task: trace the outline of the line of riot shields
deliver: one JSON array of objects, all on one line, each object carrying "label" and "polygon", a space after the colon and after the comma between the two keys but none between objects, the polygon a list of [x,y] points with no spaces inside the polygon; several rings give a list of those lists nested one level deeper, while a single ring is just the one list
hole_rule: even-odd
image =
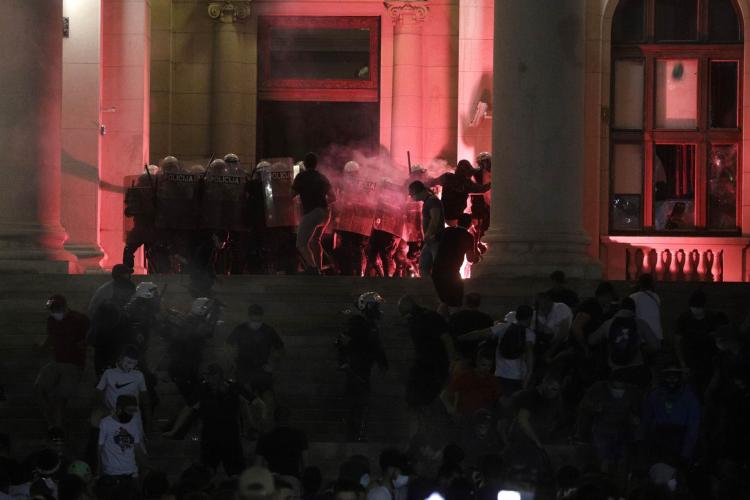
[{"label": "line of riot shields", "polygon": [[[143,244],[149,273],[185,272],[190,266],[207,267],[217,274],[260,273],[293,273],[300,269],[293,238],[302,213],[299,198],[291,195],[292,182],[302,167],[290,158],[274,158],[262,161],[251,173],[240,169],[213,168],[197,173],[175,168],[125,177],[125,227],[126,253]],[[393,183],[382,179],[369,178],[358,173],[333,182],[337,197],[323,243],[328,273],[362,275],[367,271],[366,248],[374,232],[388,235],[393,243],[390,255],[381,253],[378,259],[395,258],[399,245],[409,248],[409,258],[417,259],[414,249],[422,241],[421,218],[421,203],[408,201],[406,185]],[[341,256],[345,237],[354,238],[361,249],[351,248],[349,252],[362,254]],[[362,266],[349,267],[339,264],[341,259],[362,259]],[[382,265],[371,266],[371,274],[382,273]]]}]

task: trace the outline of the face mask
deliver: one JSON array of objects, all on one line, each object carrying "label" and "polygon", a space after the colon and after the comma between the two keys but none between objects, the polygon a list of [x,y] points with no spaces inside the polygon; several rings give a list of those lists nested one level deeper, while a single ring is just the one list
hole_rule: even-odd
[{"label": "face mask", "polygon": [[54,312],[56,313],[51,313],[51,317],[55,320],[57,321],[61,321],[64,317],[65,313],[63,312]]},{"label": "face mask", "polygon": [[369,486],[370,482],[370,478],[369,474],[366,474],[362,475],[359,481],[359,483],[363,488],[367,488]]},{"label": "face mask", "polygon": [[626,389],[616,389],[612,388],[611,390],[610,388],[610,393],[614,399],[621,399],[624,395],[626,391],[624,390]]},{"label": "face mask", "polygon": [[257,330],[262,326],[262,322],[260,321],[249,321],[248,323],[251,329],[256,330]]},{"label": "face mask", "polygon": [[669,490],[669,491],[673,492],[675,491],[677,487],[677,483],[676,479],[672,478],[667,482],[667,486]]},{"label": "face mask", "polygon": [[690,310],[693,316],[697,319],[703,319],[705,316],[705,310],[704,308],[690,307]]},{"label": "face mask", "polygon": [[407,485],[410,477],[400,474],[393,480],[393,484],[394,488],[401,488]]}]

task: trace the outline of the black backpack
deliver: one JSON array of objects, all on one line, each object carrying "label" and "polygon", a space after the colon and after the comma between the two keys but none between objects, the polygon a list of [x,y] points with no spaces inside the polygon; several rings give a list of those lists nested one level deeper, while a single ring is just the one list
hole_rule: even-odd
[{"label": "black backpack", "polygon": [[525,351],[526,343],[526,327],[516,323],[512,323],[506,330],[498,345],[499,352],[502,358],[510,360],[515,360],[521,358]]},{"label": "black backpack", "polygon": [[611,360],[614,364],[621,365],[626,365],[632,361],[640,348],[640,337],[638,333],[636,319],[633,317],[616,317],[613,320],[609,330],[609,351]]}]

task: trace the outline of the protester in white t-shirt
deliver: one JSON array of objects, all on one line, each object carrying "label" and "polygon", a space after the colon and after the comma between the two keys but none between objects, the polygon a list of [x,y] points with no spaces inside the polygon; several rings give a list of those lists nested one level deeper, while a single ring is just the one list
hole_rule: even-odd
[{"label": "protester in white t-shirt", "polygon": [[104,418],[100,423],[100,430],[98,442],[101,465],[101,474],[108,476],[138,476],[138,464],[145,456],[146,452],[143,442],[143,434],[137,418],[138,410],[138,403],[134,396],[122,395],[117,398],[115,409],[112,415]]},{"label": "protester in white t-shirt", "polygon": [[[569,306],[560,302],[554,302],[550,292],[543,292],[537,296],[536,307],[535,313],[532,322],[532,326],[537,336],[542,336],[544,341],[548,345],[558,345],[567,340],[573,320],[573,313]],[[539,341],[543,340],[538,338]]]},{"label": "protester in white t-shirt", "polygon": [[659,296],[655,293],[654,288],[653,278],[651,274],[643,274],[638,278],[637,287],[638,291],[630,295],[635,303],[636,309],[636,317],[646,322],[657,339],[661,342],[663,341],[663,331],[661,321],[661,301]]},{"label": "protester in white t-shirt", "polygon": [[138,350],[133,346],[125,346],[118,360],[116,367],[105,370],[101,378],[96,387],[102,394],[103,402],[106,409],[110,411],[114,410],[117,398],[122,395],[126,395],[133,396],[139,403],[144,413],[146,409],[145,406],[148,401],[146,384],[144,376],[142,372],[136,369],[138,361]]},{"label": "protester in white t-shirt", "polygon": [[534,367],[534,354],[533,350],[536,339],[536,333],[530,328],[533,316],[533,309],[527,305],[522,305],[516,310],[514,315],[509,314],[508,321],[497,323],[492,327],[471,332],[459,337],[459,341],[469,341],[493,338],[497,339],[495,375],[499,380],[501,396],[507,397],[528,386]]},{"label": "protester in white t-shirt", "polygon": [[102,405],[93,410],[90,421],[91,426],[86,458],[91,465],[95,466],[97,458],[95,450],[98,439],[101,421],[115,409],[117,400],[121,396],[129,396],[135,399],[136,405],[140,404],[140,409],[134,418],[143,433],[144,425],[149,428],[148,396],[143,373],[136,369],[139,355],[137,348],[133,346],[125,346],[118,359],[116,367],[105,370],[96,387],[102,394]]}]

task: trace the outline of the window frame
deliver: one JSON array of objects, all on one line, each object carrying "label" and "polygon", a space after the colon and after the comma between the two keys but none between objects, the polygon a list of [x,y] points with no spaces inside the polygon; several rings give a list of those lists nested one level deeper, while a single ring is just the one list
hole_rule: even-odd
[{"label": "window frame", "polygon": [[[698,42],[654,42],[654,24],[655,0],[644,0],[644,40],[637,43],[613,43],[610,74],[609,177],[608,203],[609,221],[609,235],[711,235],[724,236],[741,234],[742,220],[741,194],[742,188],[742,127],[744,42],[742,41],[743,27],[736,4],[732,2],[738,17],[741,42],[707,42],[709,21],[708,16],[709,0],[698,0]],[[687,230],[655,230],[653,173],[655,149],[658,144],[692,144],[696,146],[694,228]],[[656,69],[657,59],[698,59],[698,76],[697,129],[667,129],[655,127],[656,99]],[[613,229],[615,211],[612,203],[615,195],[614,188],[614,152],[617,144],[641,144],[643,149],[643,161],[641,204],[641,228],[631,230]],[[709,208],[708,159],[713,145],[733,145],[737,147],[736,202],[736,223],[734,228],[708,228]],[[616,88],[615,71],[616,65],[619,60],[642,60],[644,69],[643,120],[642,129],[617,129],[614,124]],[[737,128],[710,128],[710,65],[712,61],[737,61]]]},{"label": "window frame", "polygon": [[[258,61],[259,65],[258,96],[260,100],[327,101],[379,102],[380,60],[380,17],[374,16],[259,16],[258,21]],[[292,79],[270,78],[270,42],[272,28],[297,28],[370,29],[370,76],[368,80],[328,79]]]}]

